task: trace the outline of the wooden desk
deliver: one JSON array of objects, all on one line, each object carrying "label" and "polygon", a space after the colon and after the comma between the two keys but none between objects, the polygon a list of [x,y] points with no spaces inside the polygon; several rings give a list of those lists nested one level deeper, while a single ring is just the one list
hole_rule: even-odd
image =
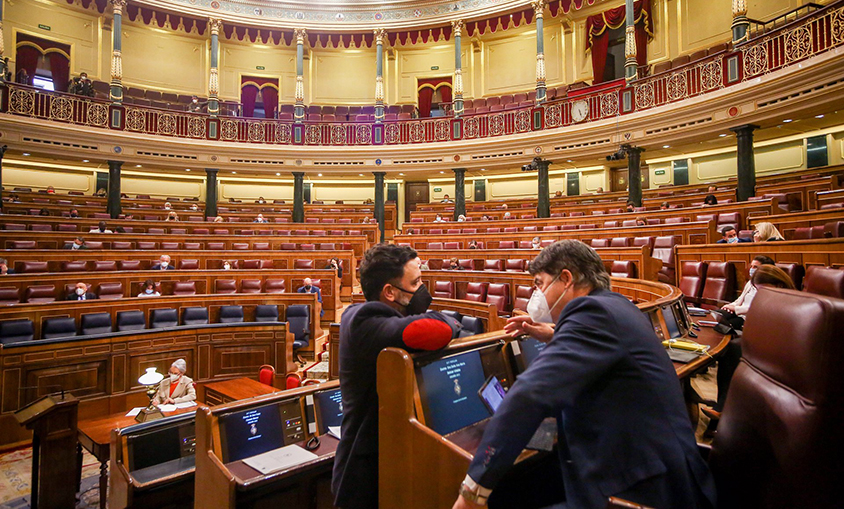
[{"label": "wooden desk", "polygon": [[[81,473],[82,453],[83,448],[88,451],[101,463],[99,484],[100,502],[100,508],[105,509],[107,501],[108,483],[108,463],[110,456],[110,443],[112,430],[136,424],[135,418],[126,416],[129,410],[99,418],[78,421],[78,462]],[[164,416],[169,416],[195,412],[197,406],[183,409],[178,409],[172,412],[166,412]]]},{"label": "wooden desk", "polygon": [[211,383],[205,385],[205,403],[212,406],[272,393],[281,390],[246,377]]}]

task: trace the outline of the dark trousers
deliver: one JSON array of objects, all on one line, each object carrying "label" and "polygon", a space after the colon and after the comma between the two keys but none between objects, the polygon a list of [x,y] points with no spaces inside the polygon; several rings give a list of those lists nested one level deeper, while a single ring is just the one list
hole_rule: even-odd
[{"label": "dark trousers", "polygon": [[725,348],[722,355],[718,360],[718,369],[716,381],[717,385],[717,400],[716,404],[713,408],[717,411],[722,411],[725,402],[732,377],[739,364],[742,354],[740,339],[734,337]]}]

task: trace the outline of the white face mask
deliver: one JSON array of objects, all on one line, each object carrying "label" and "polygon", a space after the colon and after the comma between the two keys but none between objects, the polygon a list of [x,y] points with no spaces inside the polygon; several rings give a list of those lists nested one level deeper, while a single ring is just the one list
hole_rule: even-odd
[{"label": "white face mask", "polygon": [[223,269],[226,270],[230,270],[231,267],[230,264],[224,264]]},{"label": "white face mask", "polygon": [[[543,291],[538,290],[534,290],[528,303],[526,309],[533,322],[538,323],[546,323],[555,324],[554,320],[551,314],[551,309],[557,306],[567,293],[568,289],[567,287],[553,305],[549,307],[547,300]],[[559,279],[559,275],[546,287],[546,291]]]},{"label": "white face mask", "polygon": [[179,379],[180,375],[171,373],[170,376],[171,383],[175,382]]},{"label": "white face mask", "polygon": [[756,271],[757,270],[756,267],[751,267],[749,270],[749,276],[752,278]]},{"label": "white face mask", "polygon": [[84,295],[85,293],[85,289],[81,288],[77,288],[76,290],[76,294],[80,296]]},{"label": "white face mask", "polygon": [[727,238],[727,243],[737,243],[739,239],[738,238],[738,237]]},{"label": "white face mask", "polygon": [[147,288],[146,290],[145,288],[145,293],[148,294],[150,294],[154,293],[154,289]]},{"label": "white face mask", "polygon": [[170,262],[164,261],[160,262],[160,264],[161,268],[165,268],[168,267],[169,263]]}]

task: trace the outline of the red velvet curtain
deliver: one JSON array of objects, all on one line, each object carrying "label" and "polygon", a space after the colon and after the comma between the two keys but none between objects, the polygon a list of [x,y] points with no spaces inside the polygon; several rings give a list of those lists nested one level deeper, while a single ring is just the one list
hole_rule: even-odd
[{"label": "red velvet curtain", "polygon": [[258,92],[259,91],[257,87],[251,84],[241,86],[241,102],[243,109],[243,116],[248,118],[254,115],[255,104]]},{"label": "red velvet curtain", "polygon": [[266,85],[260,89],[265,111],[265,118],[270,119],[275,118],[275,114],[278,108],[278,90],[274,87]]},{"label": "red velvet curtain", "polygon": [[448,77],[418,79],[418,100],[419,116],[423,118],[430,117],[431,112],[432,100],[436,90],[440,91],[443,102],[451,102],[452,98],[451,84],[452,78]]},{"label": "red velvet curtain", "polygon": [[69,60],[65,55],[55,52],[48,53],[54,87],[55,91],[67,92],[69,80]]},{"label": "red velvet curtain", "polygon": [[[605,68],[608,48],[608,30],[620,28],[625,25],[626,10],[624,5],[608,10],[600,14],[587,17],[587,48],[591,48],[592,54],[593,76],[593,85],[602,82]],[[634,4],[635,31],[637,51],[637,63],[641,66],[647,64],[647,41],[653,37],[652,22],[650,6],[650,0],[636,0]]]},{"label": "red velvet curtain", "polygon": [[37,69],[39,59],[42,57],[42,53],[36,48],[29,46],[22,46],[17,48],[15,62],[16,60],[16,71],[15,80],[17,82],[21,69],[25,69],[28,75],[28,81],[24,84],[31,85]]},{"label": "red velvet curtain", "polygon": [[452,90],[450,86],[442,85],[436,89],[439,90],[441,95],[442,101],[448,103],[452,102]]},{"label": "red velvet curtain", "polygon": [[418,90],[418,100],[419,116],[422,118],[430,117],[431,110],[432,100],[434,93],[434,89],[431,87],[425,87]]}]

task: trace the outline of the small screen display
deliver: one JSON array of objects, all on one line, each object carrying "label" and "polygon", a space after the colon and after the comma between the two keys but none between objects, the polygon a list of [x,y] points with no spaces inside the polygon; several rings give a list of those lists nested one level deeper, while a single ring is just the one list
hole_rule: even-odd
[{"label": "small screen display", "polygon": [[665,321],[669,338],[674,339],[681,337],[682,335],[673,310],[671,307],[663,307],[662,310],[663,317]]},{"label": "small screen display", "polygon": [[328,432],[328,428],[342,425],[343,411],[342,399],[339,387],[338,389],[316,392],[315,396],[318,414],[319,433],[324,434]]},{"label": "small screen display", "polygon": [[159,428],[157,427],[144,432],[127,436],[129,470],[133,471],[160,464],[182,457],[187,457],[195,454],[195,428],[194,419],[178,424]]},{"label": "small screen display", "polygon": [[279,448],[284,446],[284,431],[280,414],[279,403],[267,405],[219,416],[220,432],[224,457],[223,461],[227,463],[249,457]]},{"label": "small screen display", "polygon": [[545,343],[534,338],[526,338],[519,341],[519,343],[524,361],[525,368],[529,367],[536,358],[547,345]]},{"label": "small screen display", "polygon": [[493,376],[480,392],[480,396],[486,404],[489,410],[493,413],[497,410],[503,401],[505,394],[506,394],[503,387],[497,377]]},{"label": "small screen display", "polygon": [[427,425],[439,434],[444,435],[473,424],[487,418],[489,414],[482,401],[477,395],[486,380],[479,350],[475,350],[436,360],[418,369],[420,395]]}]

